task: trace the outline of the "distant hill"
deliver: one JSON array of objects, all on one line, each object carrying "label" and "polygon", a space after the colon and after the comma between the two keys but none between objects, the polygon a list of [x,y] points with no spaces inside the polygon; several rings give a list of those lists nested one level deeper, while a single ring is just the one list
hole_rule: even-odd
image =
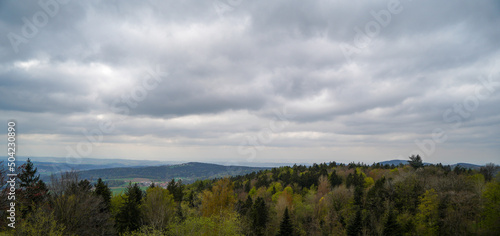
[{"label": "distant hill", "polygon": [[458,163],[450,166],[453,168],[456,166],[459,166],[467,169],[471,168],[469,169],[480,169],[481,165],[472,164],[468,163]]},{"label": "distant hill", "polygon": [[377,162],[380,163],[382,165],[386,165],[386,164],[390,165],[395,164],[393,165],[398,165],[402,163],[404,165],[408,164],[408,161],[406,160],[388,160],[390,161]]},{"label": "distant hill", "polygon": [[[34,164],[38,172],[43,180],[49,180],[51,174],[55,174],[61,172],[71,171],[73,170],[77,171],[99,169],[105,169],[121,167],[135,167],[154,166],[176,164],[180,164],[181,162],[156,161],[146,160],[113,159],[82,158],[76,159],[69,159],[58,157],[35,157],[17,156],[17,164],[20,165],[24,163],[29,157]],[[6,168],[3,165],[1,168]],[[8,159],[6,157],[1,159]]]},{"label": "distant hill", "polygon": [[[458,164],[453,164],[449,166],[452,168],[453,168],[456,166],[460,166],[467,169],[471,168],[472,169],[478,169],[482,166],[480,165],[473,164],[467,163],[456,163]],[[378,162],[383,165],[387,164],[392,165],[392,164],[397,165],[401,164],[402,163],[404,165],[408,164],[408,161],[406,160],[390,160],[388,161]],[[428,165],[432,163],[430,163],[424,163],[424,165]]]},{"label": "distant hill", "polygon": [[19,161],[25,162],[29,157],[33,163],[39,162],[54,163],[73,165],[77,165],[81,164],[96,165],[117,167],[132,166],[151,166],[160,165],[181,164],[182,162],[148,160],[142,160],[120,159],[111,159],[89,158],[74,158],[52,157],[33,157],[19,156],[16,158],[18,162]]},{"label": "distant hill", "polygon": [[190,162],[190,163],[171,165],[139,167],[129,167],[113,168],[99,169],[79,171],[79,175],[81,179],[92,179],[103,178],[104,180],[119,179],[144,178],[156,181],[167,181],[173,179],[182,179],[183,182],[190,183],[198,179],[208,179],[228,176],[243,175],[256,171],[258,171],[270,168],[258,167],[228,166],[195,162]]}]

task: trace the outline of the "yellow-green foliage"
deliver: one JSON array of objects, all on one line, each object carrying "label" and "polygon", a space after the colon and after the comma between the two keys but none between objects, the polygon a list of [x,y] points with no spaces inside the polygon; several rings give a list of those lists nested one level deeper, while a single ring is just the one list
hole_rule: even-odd
[{"label": "yellow-green foliage", "polygon": [[225,179],[220,180],[214,184],[211,191],[205,190],[202,195],[202,216],[209,217],[213,215],[221,215],[234,209],[235,197],[233,190],[233,183],[227,178],[223,178]]},{"label": "yellow-green foliage", "polygon": [[210,217],[188,217],[185,221],[178,223],[173,223],[169,225],[168,235],[178,236],[191,235],[211,236],[228,235],[242,235],[239,221],[237,215],[234,213],[232,213],[224,216],[214,215]]},{"label": "yellow-green foliage", "polygon": [[18,228],[17,234],[28,236],[33,236],[46,235],[55,236],[64,235],[65,226],[57,223],[56,219],[54,218],[53,213],[46,212],[43,208],[37,208],[34,212],[30,213],[25,220],[23,220]]},{"label": "yellow-green foliage", "polygon": [[281,192],[283,189],[282,185],[280,184],[282,183],[277,182],[273,182],[267,190],[267,192],[271,193],[273,191],[273,187],[276,192]]},{"label": "yellow-green foliage", "polygon": [[484,204],[484,210],[483,214],[484,218],[483,223],[486,228],[493,232],[500,232],[500,182],[492,181],[486,185],[486,188],[483,194]]},{"label": "yellow-green foliage", "polygon": [[154,229],[158,229],[160,230],[167,226],[169,222],[173,217],[175,212],[174,199],[173,195],[169,193],[169,191],[160,187],[155,187],[153,188],[148,188],[146,192],[146,197],[142,199],[141,210],[143,217],[144,222],[149,225]]},{"label": "yellow-green foliage", "polygon": [[113,216],[116,216],[117,212],[118,214],[119,209],[124,203],[125,202],[124,197],[127,197],[121,194],[119,194],[114,196],[111,199],[111,212]]},{"label": "yellow-green foliage", "polygon": [[438,223],[439,219],[438,210],[439,202],[437,193],[434,189],[430,189],[425,192],[420,198],[420,203],[418,207],[418,212],[416,216],[417,224],[417,231],[423,235],[437,235]]},{"label": "yellow-green foliage", "polygon": [[257,190],[254,185],[251,190],[250,190],[248,194],[252,197],[256,194]]},{"label": "yellow-green foliage", "polygon": [[149,226],[144,226],[139,229],[139,230],[132,232],[126,232],[123,234],[120,235],[122,236],[162,236],[166,235],[163,231],[153,228],[155,227]]},{"label": "yellow-green foliage", "polygon": [[357,166],[356,171],[357,174],[361,174],[363,178],[366,178],[367,177],[365,173],[364,173],[359,166],[358,168]]},{"label": "yellow-green foliage", "polygon": [[367,188],[371,187],[374,183],[374,179],[371,177],[368,177],[364,178],[365,183],[364,186],[366,188]]}]

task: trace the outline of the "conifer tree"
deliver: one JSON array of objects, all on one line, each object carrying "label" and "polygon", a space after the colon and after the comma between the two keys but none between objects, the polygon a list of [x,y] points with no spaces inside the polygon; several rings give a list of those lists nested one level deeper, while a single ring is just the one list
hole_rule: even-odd
[{"label": "conifer tree", "polygon": [[341,185],[343,181],[342,182],[342,178],[338,175],[336,174],[336,170],[333,170],[332,174],[330,176],[329,181],[330,179],[330,183],[333,189],[334,188],[337,186]]},{"label": "conifer tree", "polygon": [[255,234],[258,235],[264,235],[264,234],[268,220],[268,210],[265,202],[263,198],[259,197],[258,197],[253,205],[251,215],[253,229]]},{"label": "conifer tree", "polygon": [[125,196],[123,197],[124,203],[119,209],[119,211],[116,217],[116,225],[118,232],[122,233],[128,231],[134,231],[139,229],[141,216],[140,206],[143,195],[142,191],[137,184],[132,185],[130,182],[125,192]]},{"label": "conifer tree", "polygon": [[361,235],[362,229],[362,224],[361,209],[358,209],[356,212],[355,216],[347,228],[347,235],[350,236],[356,236]]},{"label": "conifer tree", "polygon": [[407,162],[411,165],[409,166],[411,166],[415,169],[417,169],[423,167],[423,165],[422,158],[418,155],[413,155],[409,157],[410,159],[411,160]]},{"label": "conifer tree", "polygon": [[393,210],[391,208],[388,213],[388,216],[386,221],[384,225],[384,228],[383,235],[389,236],[393,236],[399,235],[401,234],[399,224],[397,223],[396,216]]},{"label": "conifer tree", "polygon": [[281,220],[279,232],[277,236],[292,236],[294,235],[293,228],[290,218],[289,214],[288,207],[286,207],[285,210],[282,221]]},{"label": "conifer tree", "polygon": [[183,198],[183,193],[184,185],[183,187],[182,182],[180,179],[176,184],[175,179],[172,179],[169,183],[167,187],[167,190],[174,196],[174,200],[177,202],[181,202]]},{"label": "conifer tree", "polygon": [[95,187],[94,194],[101,197],[103,201],[103,206],[104,204],[103,210],[108,211],[110,210],[111,195],[112,195],[111,191],[107,184],[103,182],[101,178],[100,177],[95,185]]},{"label": "conifer tree", "polygon": [[18,189],[20,198],[20,202],[22,215],[32,212],[35,208],[45,200],[47,196],[48,189],[45,183],[40,179],[40,175],[36,175],[37,170],[29,158],[26,163],[20,166],[18,172],[19,172],[18,177],[20,189]]}]

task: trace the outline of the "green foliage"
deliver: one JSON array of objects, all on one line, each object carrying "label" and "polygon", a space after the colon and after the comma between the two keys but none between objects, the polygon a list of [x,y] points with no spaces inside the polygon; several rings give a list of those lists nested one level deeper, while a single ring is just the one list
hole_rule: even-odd
[{"label": "green foliage", "polygon": [[364,178],[364,187],[367,188],[371,187],[374,183],[374,179],[371,177],[368,177]]},{"label": "green foliage", "polygon": [[403,178],[399,179],[399,181],[394,184],[394,192],[393,196],[394,202],[396,209],[400,212],[408,212],[412,214],[416,213],[419,202],[419,196],[425,192],[424,188],[421,182],[415,174],[411,174]]},{"label": "green foliage", "polygon": [[137,184],[132,185],[130,182],[129,185],[124,194],[123,199],[123,205],[119,206],[119,210],[116,216],[116,227],[118,232],[122,233],[128,231],[134,231],[140,228],[141,216],[140,204],[143,197],[143,193]]},{"label": "green foliage", "polygon": [[110,211],[111,203],[111,195],[112,197],[111,191],[107,184],[103,182],[101,178],[100,177],[95,185],[95,187],[94,194],[97,196],[101,197],[101,198],[103,201],[103,210],[108,211]]},{"label": "green foliage", "polygon": [[163,236],[165,235],[163,231],[161,230],[156,229],[152,226],[148,225],[144,225],[139,229],[135,231],[130,232],[126,232],[120,235],[123,236]]},{"label": "green foliage", "polygon": [[500,232],[500,182],[494,181],[489,183],[488,183],[482,197],[483,197],[484,201],[483,222],[482,222],[487,230],[491,232]]},{"label": "green foliage", "polygon": [[354,192],[354,205],[361,206],[363,205],[363,197],[364,191],[362,186],[356,186]]},{"label": "green foliage", "polygon": [[33,212],[29,213],[26,217],[21,223],[17,230],[16,234],[20,235],[29,236],[51,235],[52,236],[60,236],[64,235],[65,226],[58,223],[55,218],[52,212],[51,212],[41,207],[37,207]]},{"label": "green foliage", "polygon": [[168,190],[158,187],[154,187],[146,189],[146,194],[142,201],[141,208],[141,214],[143,218],[143,222],[148,225],[157,230],[163,230],[169,223],[175,215],[175,207],[174,198],[172,194],[170,194]]},{"label": "green foliage", "polygon": [[336,170],[333,170],[333,171],[329,177],[329,180],[332,188],[334,188],[341,185],[343,181],[341,176],[337,175]]},{"label": "green foliage", "polygon": [[[221,179],[199,180],[192,184],[184,185],[173,180],[166,189],[156,186],[149,187],[144,194],[137,184],[130,184],[122,194],[112,197],[107,184],[99,178],[94,189],[88,180],[80,180],[74,172],[65,174],[50,183],[50,192],[38,203],[28,202],[19,204],[31,204],[33,210],[19,219],[18,234],[25,235],[131,235],[345,235],[495,235],[500,231],[500,186],[497,179],[493,178],[486,183],[484,171],[438,165],[429,165],[416,171],[409,165],[399,165],[397,169],[388,165],[375,164],[371,166],[357,163],[329,165],[325,163],[308,166],[298,165],[262,170],[244,175]],[[36,181],[36,167],[26,165],[22,192],[42,182]]]},{"label": "green foliage", "polygon": [[19,187],[17,195],[18,209],[21,213],[21,215],[26,215],[30,213],[34,209],[45,201],[47,197],[48,189],[45,183],[40,179],[40,175],[36,175],[37,171],[30,159],[28,159],[26,163],[22,165],[18,168],[18,173]]},{"label": "green foliage", "polygon": [[214,215],[210,217],[201,217],[197,216],[189,217],[182,222],[174,222],[169,225],[168,235],[176,236],[195,235],[204,235],[208,236],[229,235],[233,236],[243,235],[241,232],[240,223],[236,215],[237,214],[229,214],[224,216]]},{"label": "green foliage", "polygon": [[392,209],[388,211],[387,221],[386,219],[384,226],[383,235],[388,236],[397,236],[401,234],[401,230],[396,217],[395,213]]},{"label": "green foliage", "polygon": [[438,229],[438,223],[439,217],[438,212],[439,202],[437,193],[434,189],[430,189],[425,192],[421,197],[421,202],[418,208],[418,212],[416,216],[417,226],[417,232],[423,235],[437,235]]},{"label": "green foliage", "polygon": [[181,202],[183,199],[183,194],[184,187],[181,180],[179,180],[176,184],[175,179],[172,179],[170,183],[168,184],[167,189],[174,197],[174,200],[177,202]]},{"label": "green foliage", "polygon": [[203,191],[202,202],[202,216],[209,217],[213,215],[223,215],[234,209],[235,199],[233,188],[233,183],[227,178],[225,178],[220,180],[213,186],[211,191],[207,190]]},{"label": "green foliage", "polygon": [[415,169],[421,168],[423,167],[423,163],[422,158],[418,155],[413,155],[409,157],[410,160],[408,161],[409,165]]},{"label": "green foliage", "polygon": [[293,236],[294,234],[294,232],[290,217],[289,212],[287,207],[283,215],[283,218],[280,224],[280,226],[279,233],[276,235],[281,236]]},{"label": "green foliage", "polygon": [[357,167],[354,174],[352,174],[352,173],[347,176],[346,181],[346,185],[348,188],[352,186],[357,187],[357,186],[364,187],[366,175],[358,168]]},{"label": "green foliage", "polygon": [[182,177],[182,180],[186,183],[191,183],[199,179],[205,180],[208,179],[220,178],[226,176],[232,176],[245,174],[260,171],[268,168],[250,167],[239,166],[236,168],[229,168],[226,166],[213,164],[192,162],[178,165],[150,166],[140,167],[125,167],[115,168],[97,169],[81,171],[79,172],[82,179],[91,179],[95,176],[101,177],[104,180],[109,180],[141,178],[145,178],[153,180],[161,180],[163,181]]},{"label": "green foliage", "polygon": [[89,191],[87,181],[78,181],[78,176],[73,172],[61,174],[60,179],[53,179],[51,185],[51,192],[49,205],[58,223],[65,225],[65,235],[106,235],[114,233],[111,216],[108,212],[103,211],[103,199]]},{"label": "green foliage", "polygon": [[354,217],[349,224],[347,228],[347,235],[350,236],[356,236],[361,235],[362,231],[362,222],[361,209],[358,209],[356,212]]},{"label": "green foliage", "polygon": [[268,214],[268,209],[265,202],[263,198],[259,197],[258,197],[252,207],[251,212],[252,227],[255,234],[258,235],[263,235],[265,231],[268,220],[269,212]]}]

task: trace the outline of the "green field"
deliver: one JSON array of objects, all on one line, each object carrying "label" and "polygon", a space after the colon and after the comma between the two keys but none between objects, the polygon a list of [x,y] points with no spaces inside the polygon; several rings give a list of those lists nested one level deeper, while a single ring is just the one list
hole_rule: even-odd
[{"label": "green field", "polygon": [[[121,187],[114,187],[110,188],[113,195],[113,196],[118,195],[123,192],[124,192],[127,187],[128,186],[125,186]],[[141,186],[140,188],[145,191],[148,187],[149,186]]]}]

